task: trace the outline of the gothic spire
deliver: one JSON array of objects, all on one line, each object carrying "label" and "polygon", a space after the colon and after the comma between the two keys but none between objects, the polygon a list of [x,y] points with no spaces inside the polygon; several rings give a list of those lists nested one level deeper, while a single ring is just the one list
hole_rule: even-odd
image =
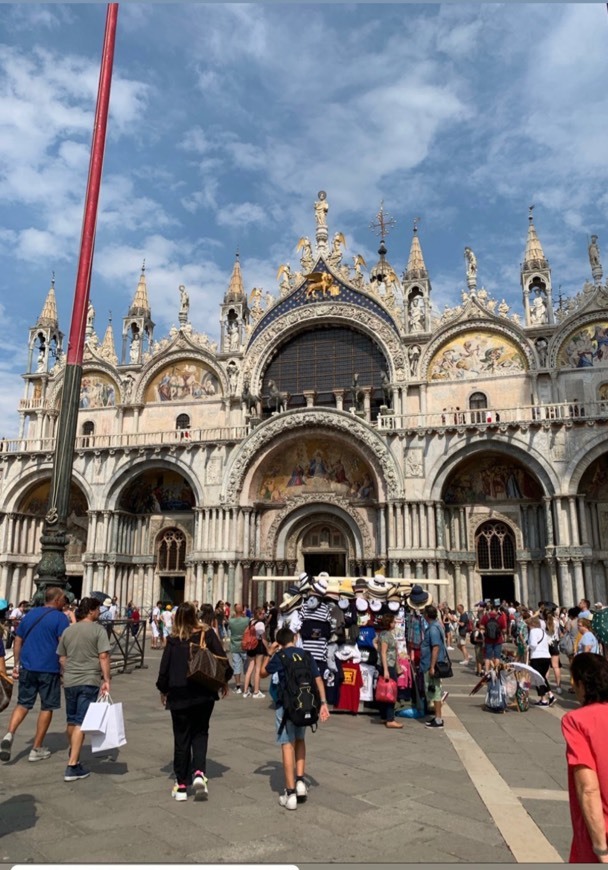
[{"label": "gothic spire", "polygon": [[41,313],[37,322],[37,326],[56,328],[58,327],[58,319],[56,298],[55,291],[55,278],[53,271],[52,276],[51,285],[49,290]]},{"label": "gothic spire", "polygon": [[118,358],[116,354],[115,347],[112,323],[111,316],[101,345],[99,351],[100,355],[108,362],[114,365],[118,364]]},{"label": "gothic spire", "polygon": [[418,230],[417,221],[414,221],[413,236],[408,260],[404,276],[405,281],[427,278],[428,276],[418,235]]},{"label": "gothic spire", "polygon": [[139,281],[132,304],[129,310],[129,316],[150,316],[151,312],[148,298],[145,271],[145,261],[144,259]]},{"label": "gothic spire", "polygon": [[523,270],[544,269],[549,268],[549,264],[544,254],[543,248],[537,235],[534,223],[533,214],[534,205],[529,207],[529,223],[527,241],[524,255]]},{"label": "gothic spire", "polygon": [[228,288],[224,300],[225,304],[234,303],[240,303],[247,300],[244,288],[238,250]]}]

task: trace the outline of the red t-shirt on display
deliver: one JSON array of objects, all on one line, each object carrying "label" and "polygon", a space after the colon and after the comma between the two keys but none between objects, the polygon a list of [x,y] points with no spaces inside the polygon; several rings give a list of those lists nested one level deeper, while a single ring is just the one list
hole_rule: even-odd
[{"label": "red t-shirt on display", "polygon": [[359,664],[345,662],[342,665],[344,675],[344,679],[340,686],[340,693],[338,703],[335,709],[346,710],[356,714],[359,710],[360,694],[363,684],[363,680]]},{"label": "red t-shirt on display", "polygon": [[591,704],[572,711],[564,716],[561,723],[562,732],[566,742],[566,755],[568,767],[568,786],[573,835],[569,863],[600,863],[593,851],[591,839],[584,820],[576,792],[574,780],[574,766],[584,766],[596,772],[599,782],[604,818],[608,832],[608,719],[608,702]]}]

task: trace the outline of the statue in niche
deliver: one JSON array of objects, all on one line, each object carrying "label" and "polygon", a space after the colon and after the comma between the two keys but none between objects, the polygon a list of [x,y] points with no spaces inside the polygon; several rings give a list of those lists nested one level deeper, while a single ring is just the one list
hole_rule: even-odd
[{"label": "statue in niche", "polygon": [[421,351],[419,346],[413,344],[408,350],[408,358],[410,370],[410,376],[415,377],[417,370],[418,363],[420,356]]},{"label": "statue in niche", "polygon": [[533,325],[538,325],[546,322],[546,304],[542,296],[538,295],[534,299],[530,308],[530,323]]},{"label": "statue in niche", "polygon": [[190,305],[189,296],[184,285],[179,285],[180,301],[180,306],[179,315],[183,316],[186,318],[188,317],[189,309]]},{"label": "statue in niche", "polygon": [[124,403],[129,403],[131,399],[133,384],[133,378],[127,375],[122,382],[123,386]]},{"label": "statue in niche", "polygon": [[392,406],[392,390],[390,384],[389,377],[385,371],[381,371],[381,385],[383,396],[383,402],[386,407],[390,409]]},{"label": "statue in niche", "polygon": [[548,341],[543,337],[538,337],[535,343],[536,350],[538,355],[539,362],[540,368],[545,368],[547,363]]},{"label": "statue in niche", "polygon": [[88,305],[86,323],[86,333],[92,333],[94,329],[94,325],[95,311],[91,302],[89,301]]},{"label": "statue in niche", "polygon": [[351,387],[352,399],[352,404],[356,412],[363,411],[364,395],[359,385],[359,377],[358,373],[354,373]]},{"label": "statue in niche", "polygon": [[38,356],[37,361],[37,372],[45,372],[46,354],[46,350],[44,345],[41,345]]},{"label": "statue in niche", "polygon": [[464,251],[465,259],[467,263],[466,271],[467,279],[475,279],[477,275],[477,261],[474,253],[470,247],[465,247]]},{"label": "statue in niche", "polygon": [[588,247],[589,260],[592,270],[599,268],[601,269],[600,253],[598,243],[598,235],[592,235],[590,243]]},{"label": "statue in niche", "polygon": [[230,396],[236,395],[236,391],[238,382],[238,375],[239,371],[237,365],[232,361],[228,366],[227,370],[228,376]]},{"label": "statue in niche", "polygon": [[412,297],[409,304],[409,324],[410,332],[414,333],[423,331],[424,327],[424,299],[420,296],[417,295]]},{"label": "statue in niche", "polygon": [[240,339],[238,324],[235,320],[229,320],[227,327],[227,333],[226,340],[227,350],[232,351],[236,351],[239,349]]},{"label": "statue in niche", "polygon": [[327,201],[327,195],[325,191],[319,191],[317,200],[314,205],[315,215],[315,219],[317,227],[327,227],[327,214],[329,209],[329,205]]},{"label": "statue in niche", "polygon": [[130,349],[130,363],[137,363],[139,362],[141,346],[141,339],[139,333],[133,333]]}]

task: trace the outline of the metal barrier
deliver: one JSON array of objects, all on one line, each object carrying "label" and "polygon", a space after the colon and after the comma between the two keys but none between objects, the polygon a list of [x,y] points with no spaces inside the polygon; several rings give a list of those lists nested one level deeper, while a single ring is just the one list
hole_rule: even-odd
[{"label": "metal barrier", "polygon": [[[143,669],[148,667],[144,663],[147,621],[142,619],[139,623],[135,623],[131,620],[125,619],[118,619],[111,622],[102,622],[98,623],[107,630],[111,645],[110,653],[111,669],[113,673],[132,673],[134,669]],[[137,632],[133,634],[133,627],[138,626]]]}]

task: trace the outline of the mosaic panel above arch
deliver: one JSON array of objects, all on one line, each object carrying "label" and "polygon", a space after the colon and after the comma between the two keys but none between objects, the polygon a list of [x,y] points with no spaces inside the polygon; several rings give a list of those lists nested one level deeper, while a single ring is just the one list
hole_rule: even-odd
[{"label": "mosaic panel above arch", "polygon": [[[19,504],[18,511],[28,514],[43,517],[47,514],[51,481],[48,479],[37,484],[24,495]],[[79,517],[87,517],[88,511],[88,505],[86,497],[78,485],[72,482],[70,488],[70,514]]]},{"label": "mosaic panel above arch", "polygon": [[92,409],[110,407],[115,407],[117,396],[120,396],[120,391],[117,385],[109,376],[104,373],[95,371],[86,371],[82,376],[80,392],[79,405],[79,409]]},{"label": "mosaic panel above arch", "polygon": [[373,470],[359,453],[348,446],[319,435],[312,435],[303,437],[281,446],[267,457],[253,477],[250,490],[250,498],[254,501],[281,503],[294,496],[304,494],[333,494],[342,496],[351,501],[369,501],[377,498]]},{"label": "mosaic panel above arch", "polygon": [[159,514],[165,512],[177,512],[192,511],[196,503],[195,495],[188,481],[179,473],[171,470],[163,469],[146,470],[125,488],[119,500],[119,509],[134,514]]},{"label": "mosaic panel above arch", "polygon": [[595,367],[608,363],[608,321],[602,320],[580,327],[576,331],[572,332],[562,344],[558,354],[558,366],[576,368]]},{"label": "mosaic panel above arch", "polygon": [[583,474],[578,489],[579,493],[584,493],[587,498],[603,502],[608,502],[608,453],[605,453],[593,461]]},{"label": "mosaic panel above arch", "polygon": [[157,372],[147,386],[144,395],[145,403],[162,402],[179,402],[212,399],[222,395],[221,385],[216,374],[198,360],[193,359],[171,362]]},{"label": "mosaic panel above arch", "polygon": [[451,339],[434,354],[428,366],[428,381],[451,381],[473,379],[483,376],[494,376],[507,375],[527,370],[526,358],[521,348],[507,336],[498,334],[490,330],[477,330],[461,333]]},{"label": "mosaic panel above arch", "polygon": [[534,500],[539,501],[543,496],[543,489],[538,480],[519,462],[500,453],[490,452],[465,459],[449,476],[443,488],[442,497],[445,504],[461,504],[502,503],[508,501]]}]

